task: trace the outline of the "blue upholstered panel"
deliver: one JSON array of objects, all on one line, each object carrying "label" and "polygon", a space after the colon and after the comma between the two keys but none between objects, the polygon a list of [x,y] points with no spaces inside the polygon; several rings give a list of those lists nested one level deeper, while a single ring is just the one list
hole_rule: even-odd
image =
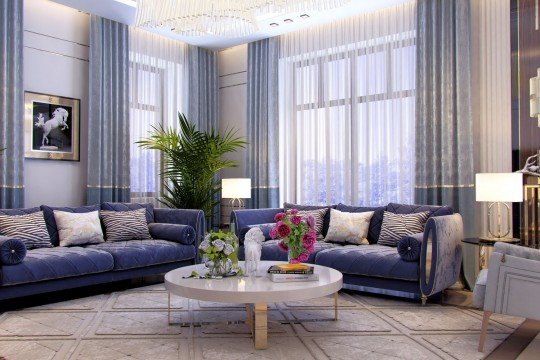
[{"label": "blue upholstered panel", "polygon": [[25,244],[21,240],[15,239],[0,235],[0,265],[15,265],[21,263],[24,259],[26,255],[27,251]]},{"label": "blue upholstered panel", "polygon": [[79,207],[50,207],[46,205],[41,205],[41,210],[43,211],[44,217],[51,240],[52,246],[59,246],[59,240],[58,231],[54,215],[54,210],[62,211],[66,212],[75,213],[84,213],[101,210],[99,205],[95,205]]},{"label": "blue upholstered panel", "polygon": [[331,267],[340,271],[345,274],[390,278],[398,280],[417,281],[419,278],[419,262],[407,262],[402,260],[399,255],[396,248],[379,245],[351,245],[341,246],[326,250],[321,251],[317,253],[315,263],[321,265]]},{"label": "blue upholstered panel", "polygon": [[2,285],[10,285],[76,276],[101,272],[108,271],[113,269],[113,257],[107,252],[79,247],[55,247],[53,248],[44,248],[29,250],[24,260],[20,264],[9,266],[4,266],[0,269]]},{"label": "blue upholstered panel", "polygon": [[386,210],[386,206],[378,207],[372,207],[352,206],[346,205],[341,203],[336,206],[336,210],[343,211],[341,212],[358,213],[372,211],[374,211],[374,214],[370,222],[367,238],[370,244],[376,244],[378,240],[381,228],[384,212]]},{"label": "blue upholstered panel", "polygon": [[159,223],[150,223],[149,226],[149,231],[152,238],[157,239],[161,239],[174,242],[180,243],[186,245],[190,245],[194,243],[195,237],[195,231],[193,227],[188,225],[175,224]]},{"label": "blue upholstered panel", "polygon": [[122,270],[153,265],[190,259],[194,259],[195,253],[195,247],[192,245],[184,245],[174,242],[156,239],[149,240],[134,240],[102,243],[87,246],[87,248],[98,249],[110,253],[114,259],[114,270]]},{"label": "blue upholstered panel", "polygon": [[[278,261],[288,261],[288,257],[287,253],[280,250],[277,244],[278,244],[279,240],[269,240],[262,244],[262,251],[261,260]],[[320,251],[336,247],[340,247],[341,245],[331,243],[327,243],[322,241],[317,241],[315,244],[315,251],[311,253],[308,259],[307,263],[314,263],[316,254]],[[244,247],[240,246],[238,255],[240,260],[244,260]]]},{"label": "blue upholstered panel", "polygon": [[146,214],[147,222],[150,223],[154,222],[154,208],[152,204],[126,203],[118,203],[106,202],[101,205],[101,209],[111,211],[126,211],[137,210],[142,208],[146,208]]},{"label": "blue upholstered panel", "polygon": [[34,213],[40,211],[41,211],[39,207],[32,207],[34,208],[30,208],[10,209],[0,209],[0,215],[6,215],[10,216],[17,215],[22,215]]}]

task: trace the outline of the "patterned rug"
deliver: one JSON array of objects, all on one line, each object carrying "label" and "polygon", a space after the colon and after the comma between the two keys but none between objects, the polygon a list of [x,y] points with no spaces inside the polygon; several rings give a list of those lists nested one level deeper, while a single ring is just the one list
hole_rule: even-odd
[{"label": "patterned rug", "polygon": [[114,293],[95,296],[3,313],[0,317],[0,358],[21,360],[56,359],[305,359],[480,359],[490,352],[522,323],[523,319],[493,315],[490,325],[485,354],[476,351],[481,323],[481,313],[475,310],[432,304],[423,307],[416,303],[349,292],[340,293],[339,301],[340,311],[338,321],[314,321],[333,317],[333,297],[305,301],[271,304],[269,311],[269,349],[260,351],[254,350],[248,327],[244,324],[245,314],[243,305],[201,302],[173,296],[173,321],[182,324],[193,318],[197,326],[167,324],[167,293],[161,284]]}]

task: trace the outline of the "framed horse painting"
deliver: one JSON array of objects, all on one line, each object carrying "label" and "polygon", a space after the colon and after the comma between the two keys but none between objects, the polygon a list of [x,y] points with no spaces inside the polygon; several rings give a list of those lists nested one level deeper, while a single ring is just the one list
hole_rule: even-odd
[{"label": "framed horse painting", "polygon": [[32,92],[25,92],[25,115],[24,122],[25,144],[25,158],[78,161],[80,160],[80,100],[76,99]]}]

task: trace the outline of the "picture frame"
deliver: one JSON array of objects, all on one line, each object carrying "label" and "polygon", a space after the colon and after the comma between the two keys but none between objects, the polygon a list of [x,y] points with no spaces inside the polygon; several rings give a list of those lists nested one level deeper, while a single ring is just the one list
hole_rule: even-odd
[{"label": "picture frame", "polygon": [[26,91],[24,95],[25,103],[24,127],[25,139],[25,158],[74,161],[80,161],[80,99],[72,98]]}]

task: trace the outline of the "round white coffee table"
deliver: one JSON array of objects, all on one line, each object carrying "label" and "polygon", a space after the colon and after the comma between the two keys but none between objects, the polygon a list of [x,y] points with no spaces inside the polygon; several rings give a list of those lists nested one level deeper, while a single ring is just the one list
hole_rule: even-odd
[{"label": "round white coffee table", "polygon": [[[337,293],[342,287],[342,274],[337,270],[322,266],[310,264],[319,276],[319,281],[274,283],[268,278],[266,272],[271,265],[282,263],[274,261],[261,261],[258,272],[262,277],[230,277],[219,279],[208,279],[186,278],[194,271],[204,275],[205,269],[203,264],[188,266],[172,270],[165,275],[165,287],[169,292],[169,324],[170,322],[170,295],[172,294],[192,299],[206,301],[230,303],[241,303],[246,304],[247,318],[247,323],[252,332],[256,349],[267,349],[267,309],[269,303],[278,302],[305,300],[335,294],[335,317],[337,321]],[[240,267],[244,269],[244,263],[240,261]]]}]

